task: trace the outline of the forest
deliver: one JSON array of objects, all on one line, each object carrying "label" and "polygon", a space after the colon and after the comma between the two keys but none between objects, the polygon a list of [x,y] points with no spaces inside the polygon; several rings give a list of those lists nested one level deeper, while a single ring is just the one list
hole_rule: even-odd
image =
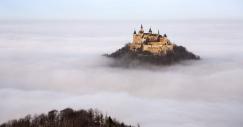
[{"label": "forest", "polygon": [[0,125],[0,127],[132,127],[134,126],[124,124],[123,122],[119,122],[119,121],[109,116],[103,114],[97,110],[92,109],[86,110],[81,109],[76,111],[70,108],[66,108],[66,109],[60,111],[56,110],[49,111],[47,114],[33,115],[35,116],[28,115],[23,118],[12,120],[9,121]]}]

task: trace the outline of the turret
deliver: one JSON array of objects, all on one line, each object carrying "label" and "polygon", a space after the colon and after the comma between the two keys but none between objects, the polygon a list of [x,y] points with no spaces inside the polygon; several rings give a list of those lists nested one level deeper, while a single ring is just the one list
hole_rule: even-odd
[{"label": "turret", "polygon": [[151,35],[152,33],[152,29],[150,27],[149,32]]},{"label": "turret", "polygon": [[144,33],[143,25],[141,24],[140,30],[139,33]]},{"label": "turret", "polygon": [[158,35],[160,35],[160,31],[158,29]]},{"label": "turret", "polygon": [[167,37],[166,33],[165,35],[164,33],[164,37]]},{"label": "turret", "polygon": [[136,30],[135,29],[133,34],[136,34]]},{"label": "turret", "polygon": [[[133,37],[133,43],[140,43],[141,41],[141,35],[139,34],[137,34],[136,30],[134,30]],[[139,30],[139,32],[140,32],[140,31]]]}]

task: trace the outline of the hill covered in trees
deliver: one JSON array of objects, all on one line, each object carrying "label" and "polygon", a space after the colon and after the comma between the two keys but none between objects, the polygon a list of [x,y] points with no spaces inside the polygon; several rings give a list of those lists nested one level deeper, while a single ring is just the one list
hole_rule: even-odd
[{"label": "hill covered in trees", "polygon": [[28,115],[23,118],[21,118],[17,120],[12,120],[7,122],[0,125],[0,127],[133,127],[130,125],[125,125],[125,124],[114,119],[109,116],[104,116],[103,114],[96,110],[91,109],[87,110],[78,110],[76,111],[70,108],[66,108],[66,109],[60,111],[54,110],[50,111],[46,114],[35,115],[35,116]]}]

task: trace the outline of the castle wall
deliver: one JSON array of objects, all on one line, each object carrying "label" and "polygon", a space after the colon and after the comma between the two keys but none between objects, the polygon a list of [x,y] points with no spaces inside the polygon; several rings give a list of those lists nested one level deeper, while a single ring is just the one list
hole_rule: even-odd
[{"label": "castle wall", "polygon": [[168,43],[168,39],[164,37],[162,37],[162,39],[161,37],[159,41],[161,42],[161,44],[167,45]]},{"label": "castle wall", "polygon": [[[140,34],[134,34],[133,37],[133,44],[132,42],[129,46],[129,49],[132,51],[136,51],[140,49],[142,49],[142,51],[147,51],[156,54],[165,53],[170,50],[173,50],[173,46],[167,38],[168,37],[163,37],[160,35],[154,34],[142,33]],[[145,38],[147,41],[147,43],[144,43]]]},{"label": "castle wall", "polygon": [[145,51],[147,51],[155,54],[166,53],[168,51],[173,50],[173,45],[143,45],[143,46],[142,50]]},{"label": "castle wall", "polygon": [[142,44],[139,44],[133,43],[129,45],[129,50],[136,51],[141,48]]},{"label": "castle wall", "polygon": [[142,37],[139,35],[133,35],[133,43],[141,43],[142,41]]},{"label": "castle wall", "polygon": [[148,40],[150,42],[154,42],[158,41],[158,36],[156,34],[156,36],[148,34],[146,34],[142,37]]}]

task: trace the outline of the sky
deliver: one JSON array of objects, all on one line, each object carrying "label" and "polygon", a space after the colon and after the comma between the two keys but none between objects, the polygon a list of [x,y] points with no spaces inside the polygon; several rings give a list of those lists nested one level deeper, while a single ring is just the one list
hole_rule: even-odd
[{"label": "sky", "polygon": [[0,0],[0,20],[13,19],[69,19],[73,20],[77,19],[86,20],[92,19],[99,20],[153,20],[178,19],[243,19],[243,0]]},{"label": "sky", "polygon": [[105,114],[110,115],[118,120],[128,124],[136,125],[138,123],[143,127],[242,127],[243,123],[242,117],[243,115],[243,65],[243,35],[243,23],[239,22],[220,22],[216,23],[185,22],[149,21],[144,24],[144,28],[147,32],[150,24],[153,30],[160,28],[162,34],[166,32],[170,40],[177,45],[183,45],[188,50],[198,55],[203,59],[196,61],[186,61],[170,66],[155,66],[151,65],[137,66],[133,64],[128,68],[119,67],[114,60],[101,56],[105,53],[110,53],[120,48],[126,43],[132,40],[133,27],[140,27],[140,22],[136,21],[111,21],[99,22],[101,21],[55,22],[23,22],[14,21],[12,22],[0,22],[0,118],[0,124],[9,120],[23,117],[28,114],[37,114],[46,113],[51,110],[56,109],[61,110],[68,107],[78,110],[81,109],[96,108]]}]

